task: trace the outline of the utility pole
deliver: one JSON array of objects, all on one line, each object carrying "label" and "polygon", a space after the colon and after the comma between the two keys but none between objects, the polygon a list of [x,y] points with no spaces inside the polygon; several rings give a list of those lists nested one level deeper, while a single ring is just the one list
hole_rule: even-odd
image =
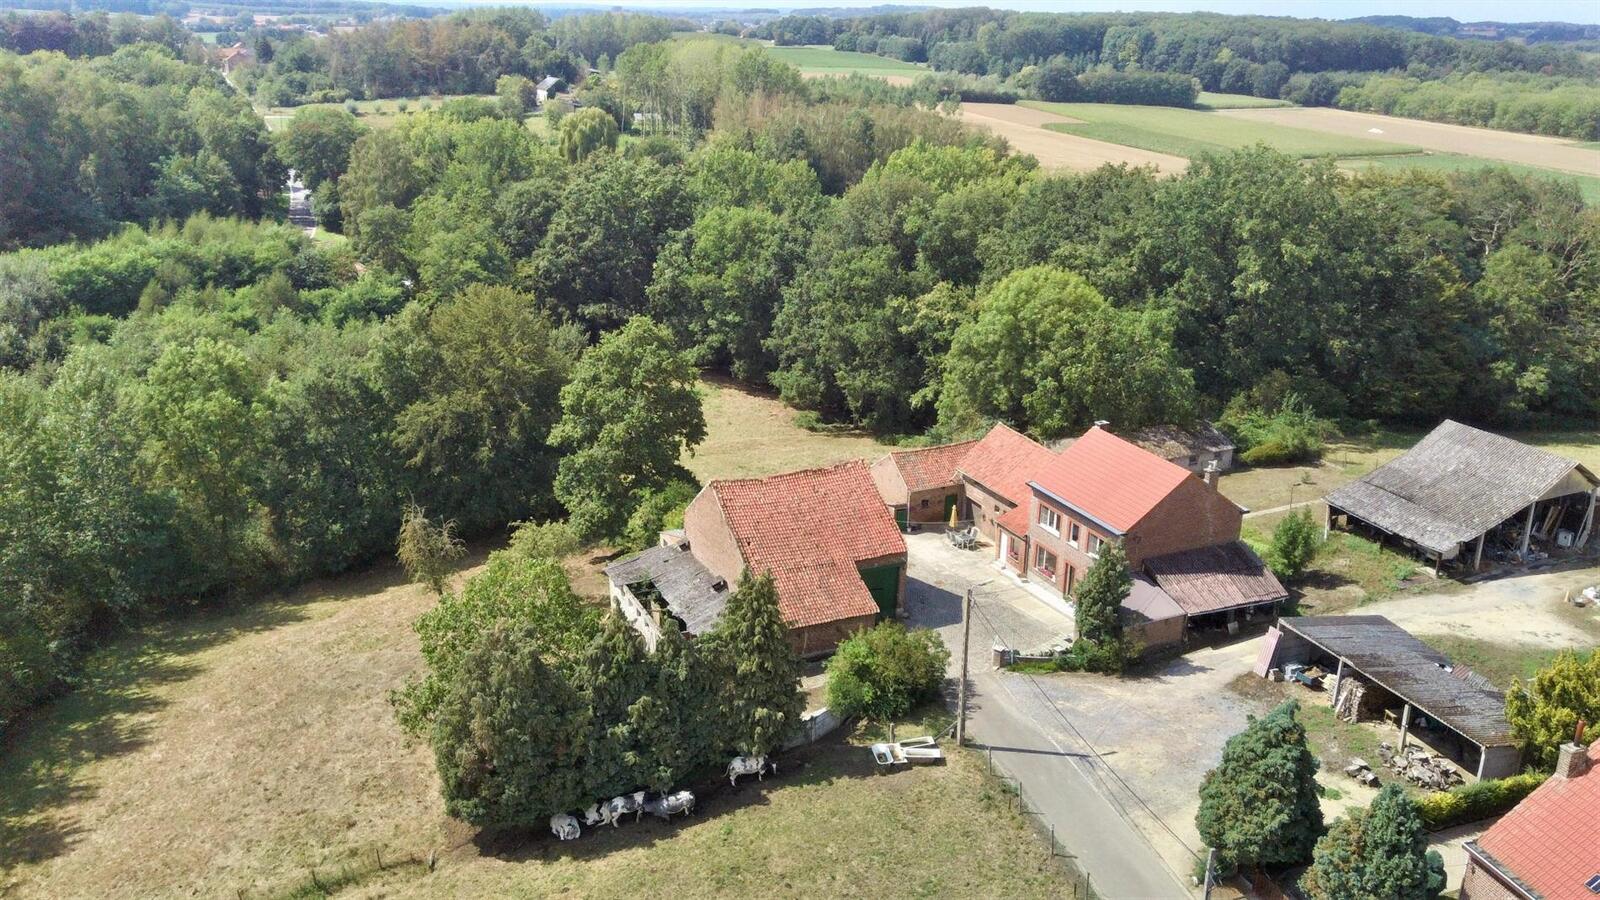
[{"label": "utility pole", "polygon": [[961,655],[960,680],[958,684],[958,716],[956,728],[957,746],[964,746],[966,733],[966,713],[967,705],[970,629],[972,613],[973,591],[969,587],[965,593],[962,621],[963,625]]},{"label": "utility pole", "polygon": [[1213,881],[1214,862],[1216,853],[1215,848],[1210,848],[1208,852],[1203,891],[1204,900],[1210,900]]}]

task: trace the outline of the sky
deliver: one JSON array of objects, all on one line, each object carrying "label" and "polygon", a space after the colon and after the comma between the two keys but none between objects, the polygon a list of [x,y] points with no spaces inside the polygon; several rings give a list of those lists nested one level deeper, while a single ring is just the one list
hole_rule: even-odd
[{"label": "sky", "polygon": [[[1037,11],[1087,12],[1191,12],[1195,11],[1337,19],[1383,14],[1395,14],[1422,17],[1450,17],[1462,21],[1498,21],[1507,22],[1558,21],[1600,25],[1600,0],[1519,0],[1513,4],[1500,0],[922,0],[914,5],[948,7],[980,6]],[[613,0],[596,6],[613,6],[621,3],[630,7],[688,8],[792,8],[872,6],[871,0],[679,0]],[[587,5],[581,0],[541,0],[544,4],[567,6]]]}]

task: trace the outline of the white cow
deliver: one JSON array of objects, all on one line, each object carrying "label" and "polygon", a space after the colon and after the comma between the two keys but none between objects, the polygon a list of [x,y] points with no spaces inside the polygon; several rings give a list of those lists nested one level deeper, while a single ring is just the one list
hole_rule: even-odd
[{"label": "white cow", "polygon": [[669,819],[673,815],[681,812],[686,815],[692,812],[695,801],[694,795],[686,789],[670,794],[666,794],[655,800],[648,800],[644,802],[644,810],[663,819]]},{"label": "white cow", "polygon": [[730,781],[730,785],[736,785],[738,777],[755,773],[759,780],[764,780],[764,773],[770,769],[774,774],[778,772],[776,762],[769,762],[768,757],[764,755],[754,757],[738,756],[734,757],[729,764],[726,771]]},{"label": "white cow", "polygon": [[606,824],[610,823],[609,808],[607,802],[601,801],[584,810],[583,815],[583,824],[590,826]]},{"label": "white cow", "polygon": [[619,819],[627,812],[634,812],[636,822],[642,811],[644,805],[645,791],[640,790],[630,794],[625,794],[614,798],[606,804],[605,812],[611,825],[615,828]]},{"label": "white cow", "polygon": [[578,838],[582,832],[577,819],[573,816],[566,814],[557,814],[550,817],[550,826],[552,833],[562,841],[572,840]]}]

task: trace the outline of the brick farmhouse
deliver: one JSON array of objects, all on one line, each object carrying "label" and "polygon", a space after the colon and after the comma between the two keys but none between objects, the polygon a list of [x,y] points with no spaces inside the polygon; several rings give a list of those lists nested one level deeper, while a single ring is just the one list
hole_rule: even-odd
[{"label": "brick farmhouse", "polygon": [[714,481],[701,490],[685,511],[683,531],[664,533],[661,546],[607,567],[614,603],[653,647],[664,616],[672,616],[687,633],[697,634],[711,627],[725,605],[729,589],[749,573],[772,574],[793,647],[804,657],[831,654],[841,639],[884,618],[895,617],[904,606],[907,552],[905,542],[863,462],[851,461],[827,467],[790,472],[761,478]]},{"label": "brick farmhouse", "polygon": [[[1108,542],[1122,545],[1136,584],[1124,606],[1124,619],[1134,639],[1150,651],[1182,645],[1188,627],[1233,624],[1240,616],[1272,615],[1288,593],[1254,553],[1239,540],[1243,510],[1223,496],[1210,481],[1096,425],[1058,454],[1002,424],[977,441],[893,454],[873,466],[882,499],[903,525],[947,521],[950,508],[975,526],[993,544],[999,567],[1033,586],[1070,601],[1080,580]],[[932,508],[937,497],[939,515],[918,515],[926,498]]]}]

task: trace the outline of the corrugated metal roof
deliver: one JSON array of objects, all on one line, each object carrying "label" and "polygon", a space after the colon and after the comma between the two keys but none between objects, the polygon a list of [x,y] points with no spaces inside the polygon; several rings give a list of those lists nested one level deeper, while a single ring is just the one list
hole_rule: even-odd
[{"label": "corrugated metal roof", "polygon": [[670,611],[685,623],[685,632],[690,635],[703,634],[713,626],[725,608],[730,589],[722,579],[710,572],[687,550],[674,544],[654,547],[607,566],[604,571],[613,583],[632,586],[647,582],[653,584]]},{"label": "corrugated metal roof", "polygon": [[1158,585],[1187,613],[1193,615],[1220,611],[1285,599],[1289,595],[1273,574],[1246,544],[1235,542],[1174,553],[1148,559],[1144,564]]},{"label": "corrugated metal roof", "polygon": [[1446,554],[1522,511],[1576,469],[1592,483],[1600,483],[1593,474],[1573,460],[1447,419],[1404,454],[1363,477],[1331,492],[1325,501],[1335,508],[1436,553]]},{"label": "corrugated metal roof", "polygon": [[1341,657],[1364,677],[1378,684],[1481,746],[1498,746],[1514,744],[1505,714],[1505,695],[1477,679],[1458,677],[1445,669],[1451,664],[1447,658],[1383,616],[1328,616],[1324,617],[1293,617],[1280,619],[1278,627],[1308,639],[1335,656]]},{"label": "corrugated metal roof", "polygon": [[1121,602],[1121,608],[1147,620],[1159,621],[1185,617],[1184,611],[1173,598],[1154,583],[1143,576],[1134,576],[1128,597]]}]

